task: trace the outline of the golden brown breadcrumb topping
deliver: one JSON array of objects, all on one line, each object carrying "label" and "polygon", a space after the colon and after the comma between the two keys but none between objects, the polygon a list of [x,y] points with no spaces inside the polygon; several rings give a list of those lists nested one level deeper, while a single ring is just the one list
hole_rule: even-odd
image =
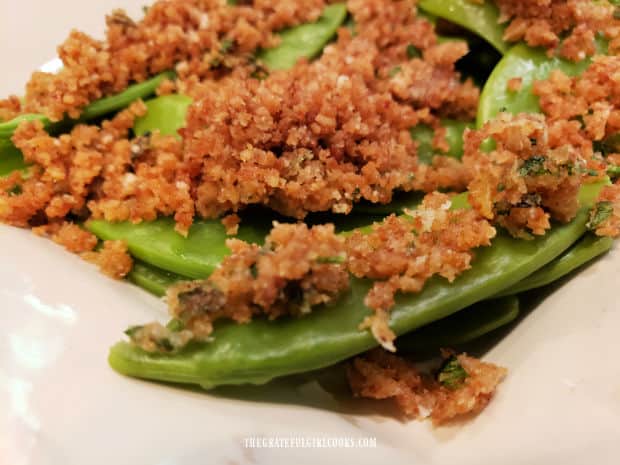
[{"label": "golden brown breadcrumb topping", "polygon": [[416,293],[422,289],[428,279],[435,275],[442,276],[451,282],[464,271],[470,268],[474,248],[489,245],[496,232],[489,222],[472,210],[459,209],[451,210],[451,199],[447,194],[433,193],[427,195],[420,206],[414,211],[408,211],[408,217],[389,216],[383,222],[374,224],[369,234],[357,230],[346,239],[347,263],[350,273],[360,278],[371,278],[375,281],[365,300],[365,304],[376,312],[362,323],[362,329],[369,328],[384,348],[394,351],[393,342],[396,336],[388,326],[388,311],[393,307],[396,292]]},{"label": "golden brown breadcrumb topping", "polygon": [[509,23],[504,33],[504,40],[511,42],[524,41],[532,47],[540,46],[548,49],[550,54],[557,53],[563,57],[575,61],[580,61],[596,53],[595,37],[600,34],[610,41],[609,46],[610,53],[616,53],[620,44],[620,25],[616,8],[611,2],[586,0],[494,0],[501,10],[500,22]]},{"label": "golden brown breadcrumb topping", "polygon": [[210,76],[212,55],[220,50],[223,42],[235,43],[228,57],[236,56],[238,63],[246,62],[257,48],[273,46],[279,42],[274,32],[285,27],[317,19],[326,3],[322,0],[312,0],[301,2],[294,0],[258,0],[250,4],[228,5],[225,0],[159,0],[147,9],[143,19],[135,21],[122,10],[116,10],[106,17],[107,30],[105,40],[99,41],[77,30],[73,31],[65,42],[58,47],[58,54],[64,66],[57,74],[35,72],[27,85],[24,101],[18,108],[15,98],[0,105],[0,119],[8,119],[20,113],[43,113],[55,121],[62,119],[65,114],[73,118],[79,117],[82,108],[96,99],[122,91],[131,83],[144,81],[151,76],[166,70],[176,70],[181,78],[191,75],[206,77]]},{"label": "golden brown breadcrumb topping", "polygon": [[[482,216],[503,226],[514,236],[528,238],[533,235],[543,235],[550,227],[551,218],[564,222],[570,221],[576,214],[579,207],[578,195],[584,176],[599,178],[599,171],[589,172],[589,163],[594,163],[591,143],[581,134],[581,124],[577,121],[560,121],[548,124],[544,116],[537,114],[525,114],[513,115],[502,113],[478,130],[465,130],[464,163],[471,169],[472,179],[468,187],[470,203]],[[495,149],[485,150],[488,137],[492,139]]]},{"label": "golden brown breadcrumb topping", "polygon": [[[183,340],[185,345],[190,340],[206,340],[213,330],[213,323],[220,319],[229,319],[239,323],[246,323],[259,314],[273,319],[286,315],[302,316],[311,312],[313,306],[330,303],[349,287],[349,276],[345,266],[345,254],[344,239],[335,234],[333,225],[317,226],[310,228],[304,224],[275,224],[262,247],[235,239],[229,239],[226,244],[231,250],[231,255],[225,259],[207,280],[182,282],[168,289],[167,298],[171,315],[182,323],[183,330],[191,332],[191,337]],[[133,338],[134,342],[142,340],[141,347],[151,351],[153,341],[166,332],[156,323],[140,330]]]},{"label": "golden brown breadcrumb topping", "polygon": [[421,373],[412,362],[381,349],[376,349],[353,359],[346,369],[352,392],[355,396],[373,399],[393,399],[401,412],[408,417],[421,419],[430,417],[435,425],[442,424],[468,414],[477,414],[489,403],[499,384],[506,375],[506,369],[493,364],[484,362],[464,354],[451,358],[450,362],[458,364],[458,369],[463,370],[463,379],[457,384],[441,382],[431,375]]}]

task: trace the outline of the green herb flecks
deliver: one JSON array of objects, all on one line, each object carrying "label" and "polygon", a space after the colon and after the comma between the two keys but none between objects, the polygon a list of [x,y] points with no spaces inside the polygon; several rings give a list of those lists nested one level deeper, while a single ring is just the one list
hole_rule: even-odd
[{"label": "green herb flecks", "polygon": [[539,155],[537,155],[525,160],[523,164],[519,170],[519,174],[524,177],[527,176],[537,176],[547,174],[551,172],[545,167],[546,157]]},{"label": "green herb flecks", "polygon": [[406,53],[408,58],[410,59],[417,58],[421,57],[421,53],[419,49],[412,44],[408,44],[406,48]]},{"label": "green herb flecks", "polygon": [[595,230],[611,217],[613,213],[613,205],[611,201],[602,201],[597,203],[591,211],[589,220],[587,224],[587,228],[591,230]]},{"label": "green herb flecks", "polygon": [[437,380],[444,386],[450,389],[455,390],[463,386],[465,379],[469,376],[456,357],[453,356],[446,360],[446,361],[438,374]]}]

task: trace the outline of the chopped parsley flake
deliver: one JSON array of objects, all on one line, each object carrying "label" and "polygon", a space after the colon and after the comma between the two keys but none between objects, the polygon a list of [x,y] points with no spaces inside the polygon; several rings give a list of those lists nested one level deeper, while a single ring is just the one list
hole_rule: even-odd
[{"label": "chopped parsley flake", "polygon": [[408,44],[410,45],[407,45],[406,50],[407,56],[409,59],[418,58],[422,55],[419,49],[412,44]]},{"label": "chopped parsley flake", "polygon": [[595,230],[600,226],[607,220],[609,219],[613,212],[613,206],[612,202],[608,201],[601,201],[596,204],[593,210],[591,210],[589,222],[587,224],[587,228],[591,230]]},{"label": "chopped parsley flake", "polygon": [[535,176],[547,174],[551,172],[545,167],[546,157],[539,155],[537,155],[525,160],[519,171],[520,176]]},{"label": "chopped parsley flake", "polygon": [[453,356],[446,360],[446,361],[438,375],[438,381],[444,386],[452,390],[459,389],[464,383],[464,381],[469,375],[461,365],[456,357]]},{"label": "chopped parsley flake", "polygon": [[394,66],[389,72],[389,76],[392,77],[396,76],[396,75],[402,71],[402,68],[399,66]]}]

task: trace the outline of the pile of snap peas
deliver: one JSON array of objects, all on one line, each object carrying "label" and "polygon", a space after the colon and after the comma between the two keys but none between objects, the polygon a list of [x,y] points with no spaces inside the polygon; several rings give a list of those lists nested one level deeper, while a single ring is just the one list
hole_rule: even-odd
[{"label": "pile of snap peas", "polygon": [[[478,250],[471,268],[451,283],[439,277],[431,279],[420,293],[398,296],[390,318],[390,326],[399,337],[396,346],[404,352],[466,343],[514,320],[520,314],[517,294],[552,283],[611,248],[612,239],[594,237],[586,228],[589,212],[604,182],[583,186],[580,193],[581,209],[571,223],[554,226],[546,235],[527,241],[516,239],[500,231],[491,246]],[[261,384],[281,376],[323,368],[375,347],[378,343],[369,332],[357,330],[360,322],[372,312],[362,302],[372,283],[368,280],[352,278],[350,290],[336,302],[326,307],[316,307],[309,316],[271,321],[258,319],[242,325],[225,322],[217,324],[211,342],[189,344],[187,348],[172,354],[150,354],[124,341],[112,347],[109,359],[111,366],[121,373],[142,378],[199,385],[205,388],[234,384]],[[447,155],[459,158],[462,154],[462,135],[465,128],[480,126],[500,112],[540,112],[537,99],[531,92],[532,81],[546,78],[552,69],[560,68],[569,75],[577,75],[587,67],[588,60],[578,63],[548,57],[544,51],[530,48],[522,44],[511,46],[503,41],[497,8],[489,1],[479,5],[466,0],[422,0],[418,3],[422,13],[431,21],[442,18],[458,24],[485,40],[502,55],[485,82],[476,122],[443,120],[450,148]],[[138,224],[90,220],[84,226],[102,240],[125,240],[136,263],[127,279],[157,296],[164,295],[168,287],[181,280],[207,278],[228,253],[225,228],[219,220],[196,219],[186,238],[175,232],[172,218],[161,218]],[[341,26],[355,27],[347,16],[346,5],[337,3],[327,7],[318,21],[281,31],[281,44],[273,49],[256,51],[257,57],[270,70],[291,68],[302,56],[310,59],[318,55]],[[93,121],[127,106],[136,99],[151,97],[161,80],[171,77],[173,73],[163,73],[116,96],[105,98],[88,106],[79,121],[52,123],[41,115],[28,115],[0,124],[0,177],[18,169],[28,171],[20,153],[9,141],[20,119],[40,119],[52,133],[61,132],[77,122]],[[134,133],[139,135],[154,131],[174,135],[184,125],[185,115],[192,99],[183,95],[169,95],[146,100],[148,113],[135,122]],[[389,213],[401,214],[405,208],[414,208],[421,198],[419,194],[400,195],[389,205],[359,204],[347,218],[329,217],[344,234],[355,227],[365,227]],[[276,215],[252,213],[251,209],[243,217],[237,237],[248,242],[262,243]],[[422,126],[411,129],[411,136],[419,142],[420,162],[430,163],[434,154],[431,144],[433,129]],[[516,92],[508,92],[508,79],[522,77],[522,88]],[[453,208],[469,208],[465,193],[453,198]],[[603,54],[606,46],[601,40],[598,50]],[[465,40],[460,37],[441,40]]]}]

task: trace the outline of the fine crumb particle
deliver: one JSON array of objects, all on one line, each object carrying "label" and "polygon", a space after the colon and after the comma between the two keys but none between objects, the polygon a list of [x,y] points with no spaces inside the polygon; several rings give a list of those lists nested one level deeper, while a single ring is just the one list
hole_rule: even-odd
[{"label": "fine crumb particle", "polygon": [[[617,38],[620,23],[615,2],[584,0],[524,0],[520,1],[508,0],[494,0],[500,10],[500,22],[507,24],[504,34],[504,40],[511,42],[525,41],[529,46],[547,48],[550,54],[556,54],[573,61],[579,61],[596,53],[595,37],[599,34],[608,39]],[[617,40],[610,40],[610,54],[614,54],[618,46]]]},{"label": "fine crumb particle", "polygon": [[226,229],[226,234],[232,236],[236,235],[239,230],[239,226],[241,219],[237,214],[231,214],[226,216],[222,219],[222,223]]},{"label": "fine crumb particle", "polygon": [[78,254],[93,250],[97,244],[98,240],[93,234],[85,230],[81,227],[71,222],[64,222],[60,224],[55,223],[33,228],[33,232],[38,235],[51,238],[56,243],[63,246],[70,252]]},{"label": "fine crumb particle", "polygon": [[397,292],[414,293],[421,291],[428,279],[437,274],[451,282],[460,274],[470,268],[474,248],[489,245],[496,232],[489,222],[473,210],[456,209],[450,210],[451,202],[447,194],[433,193],[427,195],[417,210],[407,212],[408,217],[389,216],[383,222],[374,224],[370,233],[355,232],[346,238],[346,249],[349,271],[358,278],[368,278],[376,280],[363,302],[376,312],[362,322],[360,329],[369,329],[381,345],[389,351],[394,351],[393,342],[396,336],[389,328],[389,311],[395,304],[394,297]]},{"label": "fine crumb particle", "polygon": [[522,84],[522,78],[517,77],[515,78],[510,78],[507,84],[507,89],[511,92],[517,92],[521,90]]},{"label": "fine crumb particle", "polygon": [[97,265],[103,273],[115,279],[121,279],[127,275],[131,270],[133,266],[133,261],[128,252],[127,246],[124,241],[105,241],[101,249],[97,251],[83,253],[82,257],[86,260]]},{"label": "fine crumb particle", "polygon": [[406,359],[380,349],[376,349],[353,359],[347,367],[347,375],[352,392],[355,396],[373,399],[393,399],[404,416],[414,419],[423,419],[429,417],[435,425],[440,425],[467,415],[480,413],[490,402],[499,384],[507,374],[506,369],[463,354],[456,356],[444,351],[444,366],[435,374],[420,372],[413,363]]}]

